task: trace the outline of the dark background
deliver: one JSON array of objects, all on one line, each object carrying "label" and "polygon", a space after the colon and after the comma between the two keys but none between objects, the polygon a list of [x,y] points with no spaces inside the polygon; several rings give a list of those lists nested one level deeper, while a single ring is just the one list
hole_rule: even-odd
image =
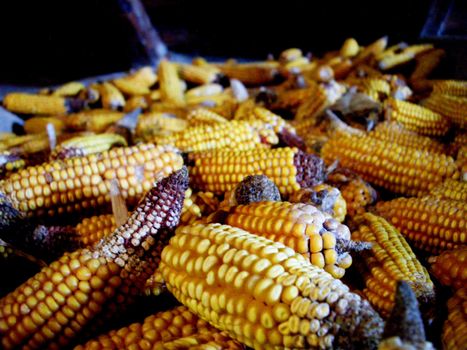
[{"label": "dark background", "polygon": [[[170,50],[192,56],[196,55],[224,57],[241,57],[249,59],[264,59],[268,53],[278,54],[281,50],[290,47],[298,47],[318,55],[328,50],[338,49],[345,38],[354,36],[363,46],[384,35],[388,35],[392,44],[402,40],[411,43],[418,42],[429,12],[431,2],[426,0],[395,0],[387,2],[371,1],[315,1],[307,0],[268,1],[240,0],[234,1],[142,0],[155,26]],[[16,1],[4,1],[0,8],[0,84],[33,85],[55,84],[81,78],[124,70],[146,63],[144,52],[137,40],[133,28],[120,9],[117,0],[47,1]],[[461,3],[466,1],[434,1],[442,4]],[[459,39],[445,41],[456,46]],[[460,18],[460,29],[466,29]]]}]

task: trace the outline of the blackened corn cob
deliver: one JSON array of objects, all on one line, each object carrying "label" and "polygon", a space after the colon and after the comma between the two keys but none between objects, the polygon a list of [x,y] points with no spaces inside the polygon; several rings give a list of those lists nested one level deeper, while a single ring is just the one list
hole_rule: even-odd
[{"label": "blackened corn cob", "polygon": [[348,287],[321,269],[310,264],[304,257],[284,245],[230,226],[216,224],[204,225],[181,226],[163,251],[160,269],[170,292],[191,311],[218,329],[226,331],[229,336],[255,349],[281,349],[290,348],[299,349],[325,347],[353,349],[369,349],[374,347],[381,335],[383,325],[381,319],[368,303],[349,291]]},{"label": "blackened corn cob", "polygon": [[466,285],[467,281],[467,246],[462,246],[456,249],[443,252],[432,261],[432,271],[435,277],[444,285],[450,286],[455,289],[459,289]]},{"label": "blackened corn cob", "polygon": [[65,255],[20,286],[16,290],[0,300],[0,339],[4,350],[19,347],[34,349],[46,347],[52,349],[62,348],[70,343],[87,326],[94,321],[101,322],[107,317],[130,303],[143,287],[147,279],[158,265],[159,255],[165,242],[170,236],[172,231],[177,225],[188,181],[187,169],[183,169],[162,180],[148,193],[124,225],[91,249],[82,249]]}]

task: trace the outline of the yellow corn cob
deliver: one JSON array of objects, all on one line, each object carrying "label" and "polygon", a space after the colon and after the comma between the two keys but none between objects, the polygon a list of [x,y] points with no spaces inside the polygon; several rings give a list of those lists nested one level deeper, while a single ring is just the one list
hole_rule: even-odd
[{"label": "yellow corn cob", "polygon": [[279,62],[283,64],[285,64],[299,59],[303,57],[303,55],[302,51],[298,48],[290,48],[281,52],[279,56]]},{"label": "yellow corn cob", "polygon": [[169,113],[153,112],[141,114],[139,117],[135,132],[136,136],[141,138],[145,141],[150,140],[157,136],[168,135],[176,132],[180,132],[186,129],[189,124],[187,120],[182,119],[178,118],[172,114]]},{"label": "yellow corn cob", "polygon": [[115,86],[107,82],[102,83],[96,86],[100,93],[102,106],[104,109],[115,110],[122,110],[125,106],[126,103],[123,95]]},{"label": "yellow corn cob", "polygon": [[438,80],[433,83],[433,93],[437,93],[446,95],[463,97],[467,97],[467,81],[461,80],[463,81],[457,80]]},{"label": "yellow corn cob", "polygon": [[382,70],[387,70],[399,65],[406,63],[413,59],[415,56],[431,49],[433,49],[433,45],[429,44],[422,44],[420,45],[413,45],[406,48],[401,52],[397,54],[389,55],[381,59],[378,63],[378,67]]},{"label": "yellow corn cob", "polygon": [[115,123],[124,117],[124,113],[116,111],[107,110],[103,109],[96,109],[94,110],[84,111],[79,113],[71,114],[65,118],[65,123],[68,128],[75,130],[83,130],[97,132],[101,132],[105,131],[108,127]]},{"label": "yellow corn cob", "polygon": [[315,206],[320,210],[330,215],[338,221],[343,223],[347,212],[347,206],[345,200],[338,189],[326,184],[321,184],[319,185],[302,189],[290,195],[288,200],[293,203],[309,203]]},{"label": "yellow corn cob", "polygon": [[393,56],[396,54],[401,53],[404,49],[408,47],[407,43],[401,42],[387,48],[382,52],[375,56],[375,59],[378,61],[388,57]]},{"label": "yellow corn cob", "polygon": [[450,124],[447,118],[440,114],[434,112],[429,109],[423,107],[409,102],[389,98],[385,103],[386,119],[396,121],[404,125],[407,129],[423,135],[434,136],[444,136],[449,130]]},{"label": "yellow corn cob", "polygon": [[207,84],[212,83],[218,79],[220,73],[219,69],[209,64],[201,66],[192,65],[186,64],[180,64],[179,67],[180,76],[185,80],[192,83],[197,84]]},{"label": "yellow corn cob", "polygon": [[380,337],[382,330],[382,321],[365,300],[349,291],[348,287],[319,268],[310,264],[304,257],[282,244],[249,233],[240,229],[218,224],[204,225],[181,226],[163,251],[160,269],[170,292],[194,313],[233,338],[255,349],[299,349],[325,347],[353,349],[370,349],[371,343]]},{"label": "yellow corn cob", "polygon": [[0,178],[7,176],[11,173],[17,171],[25,166],[25,161],[18,156],[7,151],[1,151],[0,154]]},{"label": "yellow corn cob", "polygon": [[377,207],[377,212],[395,226],[409,241],[415,247],[435,254],[442,251],[456,248],[467,243],[466,226],[467,209],[463,203],[456,201],[439,199],[429,197],[425,198],[399,198],[385,202],[378,202]]},{"label": "yellow corn cob", "polygon": [[235,349],[243,349],[242,345],[228,337],[191,312],[184,306],[177,306],[179,307],[152,315],[144,319],[143,323],[135,323],[121,329],[112,331],[86,343],[81,346],[77,346],[75,350],[121,349],[142,350],[147,349],[162,350],[203,349],[207,350],[224,349],[234,350]]},{"label": "yellow corn cob", "polygon": [[188,113],[186,119],[189,123],[190,126],[210,125],[214,125],[220,123],[227,123],[228,121],[226,118],[205,108],[196,108]]},{"label": "yellow corn cob", "polygon": [[339,52],[341,56],[346,57],[353,57],[357,55],[359,51],[360,48],[358,42],[353,38],[349,38],[344,41],[344,42]]},{"label": "yellow corn cob", "polygon": [[465,349],[465,345],[467,344],[467,288],[463,288],[458,290],[454,296],[448,300],[447,306],[448,308],[448,316],[444,324],[442,337],[443,349],[448,350],[458,350]]},{"label": "yellow corn cob", "polygon": [[56,132],[59,133],[65,128],[65,124],[62,119],[51,117],[34,117],[25,121],[24,125],[24,129],[27,134],[34,134],[45,133],[47,129],[47,124],[52,124],[54,127]]},{"label": "yellow corn cob", "polygon": [[9,93],[4,97],[3,106],[10,111],[17,113],[32,114],[61,115],[68,113],[70,110],[69,106],[65,98],[58,96],[46,96],[22,93]]},{"label": "yellow corn cob", "polygon": [[374,308],[384,316],[388,316],[394,306],[394,300],[397,282],[406,281],[414,292],[421,305],[434,302],[434,286],[427,271],[421,264],[404,238],[395,227],[390,224],[383,218],[370,213],[366,213],[354,218],[359,228],[352,232],[352,240],[368,242],[372,243],[371,251],[365,252],[362,257],[365,268],[364,278],[365,282],[365,288],[363,292]]},{"label": "yellow corn cob", "polygon": [[395,143],[401,146],[415,149],[428,151],[441,154],[446,153],[446,147],[441,143],[433,139],[409,130],[401,124],[397,122],[383,122],[378,124],[371,133],[372,137],[384,141]]},{"label": "yellow corn cob", "polygon": [[241,150],[246,150],[255,148],[261,145],[261,140],[259,132],[251,126],[249,122],[235,121],[231,121],[227,123],[218,123],[211,125],[204,125],[189,127],[185,130],[171,135],[156,137],[149,140],[160,145],[171,145],[176,147],[183,152],[197,152],[215,149],[221,149],[225,148]]},{"label": "yellow corn cob", "polygon": [[424,106],[425,106],[433,111],[442,115],[446,117],[453,123],[457,125],[463,129],[467,129],[467,97],[461,97],[448,95],[437,93],[432,93],[424,102]]},{"label": "yellow corn cob", "polygon": [[243,180],[246,176],[263,174],[267,176],[276,184],[283,195],[288,195],[304,187],[316,185],[322,182],[324,178],[324,168],[322,160],[316,156],[302,152],[295,148],[286,148],[273,149],[259,148],[246,151],[239,151],[219,150],[208,152],[193,153],[191,156],[195,163],[190,172],[191,179],[193,186],[205,191],[210,191],[216,194],[222,194],[233,189],[237,183]]},{"label": "yellow corn cob", "polygon": [[416,66],[413,72],[410,77],[411,83],[426,79],[439,64],[442,59],[445,55],[445,51],[442,49],[435,49],[423,53],[416,57]]},{"label": "yellow corn cob", "polygon": [[455,200],[467,203],[467,182],[455,181],[456,180],[447,179],[447,180],[433,188],[430,192],[430,196],[433,196],[442,199],[446,199]]},{"label": "yellow corn cob", "polygon": [[240,228],[252,233],[286,245],[304,256],[314,265],[322,268],[336,278],[342,278],[347,268],[351,265],[352,259],[347,249],[343,248],[350,243],[350,232],[348,228],[337,221],[324,214],[312,205],[300,203],[278,202],[258,202],[232,208],[227,217],[225,223],[232,226]]},{"label": "yellow corn cob", "polygon": [[273,113],[267,109],[262,107],[254,107],[249,114],[239,116],[236,120],[246,120],[251,121],[258,120],[266,124],[270,128],[274,130],[274,132],[278,134],[286,130],[294,134],[296,133],[295,128],[289,123],[277,114]]},{"label": "yellow corn cob", "polygon": [[360,65],[362,63],[369,60],[371,58],[376,56],[384,51],[387,45],[388,38],[387,37],[383,37],[365,47],[362,48],[359,53],[355,58],[354,62],[354,66]]},{"label": "yellow corn cob", "polygon": [[152,67],[143,67],[133,73],[121,78],[116,79],[111,82],[119,89],[119,90],[128,95],[142,95],[150,93],[149,88],[156,83],[157,77]]},{"label": "yellow corn cob", "polygon": [[217,95],[221,94],[224,90],[222,86],[218,84],[206,84],[204,85],[198,86],[190,89],[185,93],[185,97],[188,98],[193,98],[207,96]]},{"label": "yellow corn cob", "polygon": [[378,101],[381,99],[380,96],[386,97],[391,94],[391,87],[389,83],[385,80],[381,78],[370,77],[366,78],[361,78],[351,77],[346,80],[346,84],[350,86],[357,86],[358,90],[373,98],[374,100]]},{"label": "yellow corn cob", "polygon": [[0,132],[0,142],[2,142],[4,140],[13,138],[17,135],[15,133],[9,132]]},{"label": "yellow corn cob", "polygon": [[98,205],[103,205],[110,202],[110,180],[117,178],[123,197],[133,202],[138,200],[142,194],[150,189],[154,181],[180,168],[184,164],[181,156],[166,147],[155,146],[150,144],[141,144],[134,147],[118,148],[95,155],[73,158],[62,161],[55,161],[37,166],[29,167],[13,175],[0,184],[0,190],[8,196],[17,202],[18,209],[32,215],[63,213],[92,209]]},{"label": "yellow corn cob", "polygon": [[356,135],[340,134],[330,139],[323,147],[321,154],[326,162],[331,163],[338,159],[342,166],[351,169],[371,183],[397,193],[408,195],[422,195],[428,193],[433,187],[449,178],[454,179],[459,178],[459,172],[453,159],[443,154],[438,154],[422,150],[418,150],[374,138],[370,135],[362,136]]},{"label": "yellow corn cob", "polygon": [[279,73],[279,67],[277,63],[273,62],[255,62],[251,63],[228,63],[216,65],[220,70],[224,74],[231,79],[236,79],[247,85],[258,85],[267,84],[273,82],[276,77]]},{"label": "yellow corn cob", "polygon": [[432,265],[432,270],[433,274],[443,285],[450,286],[457,290],[466,285],[467,279],[467,246],[463,246],[456,249],[446,251],[441,254],[430,261]]},{"label": "yellow corn cob", "polygon": [[182,106],[185,104],[184,95],[180,78],[179,78],[175,64],[170,62],[166,60],[162,60],[159,66],[158,74],[159,78],[160,89],[161,97],[161,101],[176,106]]},{"label": "yellow corn cob", "polygon": [[32,134],[33,138],[26,141],[15,147],[9,149],[13,152],[21,155],[26,154],[31,154],[45,151],[48,152],[50,147],[48,134],[43,133],[41,134]]},{"label": "yellow corn cob", "polygon": [[456,164],[457,164],[461,172],[461,180],[465,182],[467,181],[467,145],[464,145],[459,149],[456,160]]},{"label": "yellow corn cob", "polygon": [[83,90],[85,89],[85,87],[83,83],[79,82],[69,82],[59,87],[53,91],[52,95],[55,96],[67,97],[68,96],[74,96],[78,94]]},{"label": "yellow corn cob", "polygon": [[158,265],[161,250],[178,223],[184,193],[187,189],[188,175],[185,168],[159,182],[146,196],[124,225],[92,248],[80,249],[72,253],[67,253],[0,300],[0,341],[3,349],[21,348],[26,349],[61,349],[79,339],[79,333],[86,327],[98,326],[106,323],[139,295],[147,279]]}]

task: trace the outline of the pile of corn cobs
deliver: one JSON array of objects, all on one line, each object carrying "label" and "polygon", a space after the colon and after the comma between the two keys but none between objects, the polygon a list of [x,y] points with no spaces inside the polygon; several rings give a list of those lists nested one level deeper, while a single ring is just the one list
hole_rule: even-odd
[{"label": "pile of corn cobs", "polygon": [[[3,107],[26,117],[24,135],[2,134],[0,141],[0,250],[3,265],[14,259],[25,259],[41,270],[0,300],[0,342],[3,349],[105,349],[326,349],[433,349],[431,342],[446,349],[467,348],[467,223],[467,81],[430,79],[445,53],[429,44],[409,46],[403,43],[388,47],[386,37],[364,47],[349,38],[339,50],[311,60],[298,49],[283,50],[278,59],[249,63],[210,63],[199,57],[189,65],[163,60],[156,70],[146,66],[116,80],[89,84],[74,82],[35,94],[11,93],[4,97]],[[171,292],[181,305],[112,331],[115,321],[125,325],[124,313],[139,301]],[[428,342],[424,328],[430,329]]]}]

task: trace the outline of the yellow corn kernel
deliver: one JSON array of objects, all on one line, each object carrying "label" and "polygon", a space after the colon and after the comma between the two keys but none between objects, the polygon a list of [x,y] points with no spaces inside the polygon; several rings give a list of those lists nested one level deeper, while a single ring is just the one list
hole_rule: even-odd
[{"label": "yellow corn kernel", "polygon": [[451,180],[452,179],[447,179],[447,180],[435,187],[430,191],[430,196],[433,196],[437,198],[455,200],[463,202],[467,202],[467,182]]},{"label": "yellow corn kernel", "polygon": [[424,106],[431,110],[444,116],[450,120],[454,124],[458,125],[460,128],[465,129],[467,128],[467,97],[463,97],[447,95],[439,93],[432,93],[424,102]]},{"label": "yellow corn kernel", "polygon": [[458,290],[454,296],[449,299],[447,303],[448,311],[448,315],[443,327],[442,341],[443,345],[443,349],[450,350],[458,350],[464,348],[467,341],[467,334],[466,330],[467,326],[467,313],[465,308],[465,304],[467,301],[467,288],[463,288]]},{"label": "yellow corn kernel", "polygon": [[463,81],[457,80],[438,80],[433,82],[433,93],[437,93],[446,95],[463,97],[467,97],[467,81],[461,80]]}]

